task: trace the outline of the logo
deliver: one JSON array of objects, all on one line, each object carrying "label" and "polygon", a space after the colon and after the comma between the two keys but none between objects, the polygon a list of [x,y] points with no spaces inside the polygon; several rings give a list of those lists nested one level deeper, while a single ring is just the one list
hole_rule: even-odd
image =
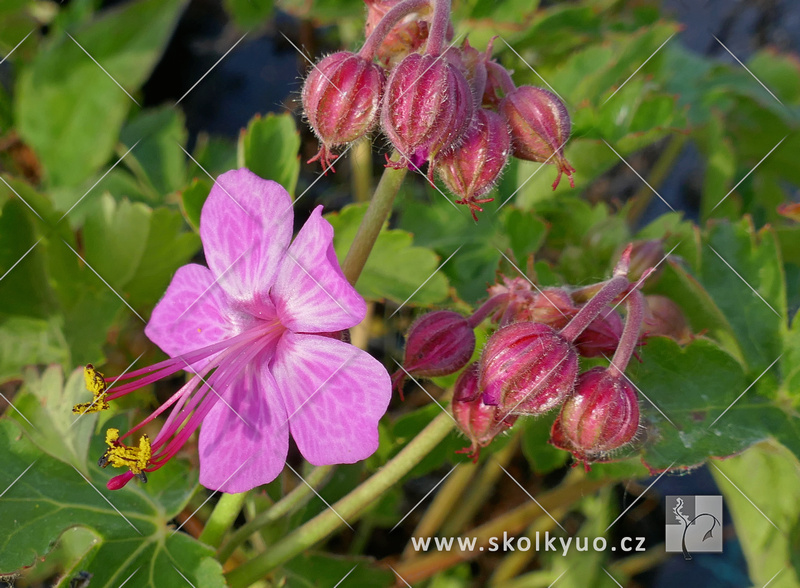
[{"label": "logo", "polygon": [[691,553],[722,552],[722,496],[718,495],[708,496],[666,496],[666,536],[665,547],[667,552],[682,552],[686,560],[692,560]]}]

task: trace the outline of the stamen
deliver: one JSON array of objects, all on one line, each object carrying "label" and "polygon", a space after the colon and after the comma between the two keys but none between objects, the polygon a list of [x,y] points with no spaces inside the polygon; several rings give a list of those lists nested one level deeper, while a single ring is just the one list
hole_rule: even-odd
[{"label": "stamen", "polygon": [[104,378],[103,374],[98,371],[89,363],[84,369],[84,379],[87,390],[93,393],[93,401],[90,403],[80,403],[75,405],[72,409],[73,413],[80,413],[80,414],[97,412],[108,409],[109,405],[106,399],[108,386]]},{"label": "stamen", "polygon": [[148,481],[143,471],[148,467],[152,455],[152,451],[148,435],[143,435],[140,437],[138,447],[130,447],[125,445],[119,441],[119,430],[114,428],[109,428],[106,433],[106,443],[109,447],[100,459],[98,463],[101,467],[105,467],[110,464],[114,467],[124,467],[129,468],[132,473],[143,482]]}]

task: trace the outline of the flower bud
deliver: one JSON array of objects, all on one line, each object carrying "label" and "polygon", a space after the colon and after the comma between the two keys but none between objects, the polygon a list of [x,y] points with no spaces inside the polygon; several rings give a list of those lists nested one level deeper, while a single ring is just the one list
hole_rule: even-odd
[{"label": "flower bud", "polygon": [[647,274],[647,280],[650,285],[654,284],[660,275],[663,269],[663,264],[661,264],[665,256],[663,241],[659,240],[647,240],[643,241],[634,242],[630,257],[630,265],[628,275],[630,281],[635,282],[639,281],[645,273],[652,268],[655,268],[655,272]]},{"label": "flower bud", "polygon": [[436,168],[440,177],[450,191],[461,198],[456,203],[468,205],[474,218],[477,222],[476,211],[483,212],[479,204],[491,202],[494,198],[478,198],[493,188],[506,164],[510,153],[510,136],[505,120],[495,112],[483,109],[478,109],[471,125],[462,142],[457,148],[445,151],[436,162]]},{"label": "flower bud", "polygon": [[483,391],[483,400],[486,404],[499,406],[501,414],[542,414],[562,403],[572,390],[578,370],[578,357],[572,345],[552,328],[546,325],[532,322],[519,322],[499,329],[488,340],[480,360],[480,387]]},{"label": "flower bud", "polygon": [[372,129],[377,119],[384,82],[384,74],[380,66],[357,54],[343,51],[325,57],[315,66],[306,79],[302,92],[303,109],[309,124],[322,144],[319,153],[308,162],[319,160],[325,170],[336,157],[331,150],[360,138]]},{"label": "flower bud", "polygon": [[553,190],[558,186],[562,173],[567,173],[571,187],[575,187],[572,175],[575,170],[567,161],[563,154],[563,146],[568,139],[571,131],[571,123],[567,110],[559,98],[545,89],[529,86],[521,86],[508,93],[500,102],[499,109],[508,122],[511,132],[514,157],[535,162],[546,162],[558,166],[558,175],[553,185]]},{"label": "flower bud", "polygon": [[517,417],[509,414],[504,420],[499,420],[499,408],[485,404],[480,396],[480,391],[478,387],[478,364],[474,363],[465,369],[456,381],[452,406],[453,415],[460,429],[471,441],[471,446],[458,451],[458,453],[467,453],[473,460],[477,461],[480,449],[486,446],[500,433],[506,430],[513,425]]},{"label": "flower bud", "polygon": [[407,336],[403,365],[403,369],[397,371],[393,377],[395,387],[400,391],[406,375],[426,377],[442,376],[454,373],[466,365],[475,349],[476,342],[475,335],[466,318],[454,311],[435,311],[422,316],[413,323]]},{"label": "flower bud", "polygon": [[382,104],[381,121],[383,130],[403,158],[394,167],[407,166],[411,169],[417,169],[427,161],[433,161],[442,149],[456,147],[471,122],[474,110],[473,100],[467,81],[458,69],[441,56],[414,54],[407,55],[394,69],[388,81]]},{"label": "flower bud", "polygon": [[555,329],[559,329],[563,328],[577,311],[577,308],[573,302],[569,293],[565,290],[561,288],[546,288],[537,293],[534,303],[528,310],[528,317],[524,320],[529,320],[549,325]]},{"label": "flower bud", "polygon": [[552,427],[550,443],[559,448],[572,452],[576,459],[586,461],[597,461],[605,453],[621,447],[631,442],[638,430],[639,418],[638,398],[635,390],[625,377],[618,373],[613,374],[603,367],[596,367],[580,375],[577,382],[574,394],[566,400]]},{"label": "flower bud", "polygon": [[483,96],[487,80],[487,71],[486,64],[491,54],[494,39],[490,40],[486,52],[482,53],[470,45],[466,38],[460,48],[450,47],[444,54],[445,58],[458,68],[464,76],[470,87],[475,105],[476,110],[480,108],[483,101]]},{"label": "flower bud", "polygon": [[[410,12],[396,24],[392,28],[381,41],[377,51],[377,58],[385,67],[390,67],[396,64],[409,54],[417,52],[427,41],[430,28],[429,21],[432,7],[428,6],[417,11]],[[367,7],[367,16],[365,26],[365,35],[368,39],[371,34],[388,12],[403,1],[401,0],[364,0]],[[453,26],[449,22],[446,37],[448,41],[452,39],[454,34]]]},{"label": "flower bud", "polygon": [[646,337],[657,336],[664,336],[672,338],[681,343],[688,343],[692,338],[692,334],[685,317],[679,306],[669,298],[658,295],[650,295],[644,297],[646,305],[643,329]]},{"label": "flower bud", "polygon": [[623,331],[623,321],[619,314],[614,309],[607,309],[597,316],[575,340],[575,345],[580,355],[587,358],[592,357],[611,356],[617,348]]}]

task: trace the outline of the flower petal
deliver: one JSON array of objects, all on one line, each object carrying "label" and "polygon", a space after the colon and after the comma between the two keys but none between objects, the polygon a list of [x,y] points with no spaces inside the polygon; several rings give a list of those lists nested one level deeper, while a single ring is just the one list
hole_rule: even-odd
[{"label": "flower petal", "polygon": [[274,480],[282,470],[287,456],[289,434],[285,409],[274,379],[262,361],[251,361],[245,368],[240,380],[225,391],[203,421],[199,437],[200,483],[207,488],[232,493],[243,492]]},{"label": "flower petal", "polygon": [[234,299],[247,302],[264,298],[273,282],[279,264],[285,253],[290,241],[293,228],[293,212],[291,198],[284,188],[275,182],[262,179],[245,168],[224,173],[218,177],[202,209],[200,231],[207,262],[214,276],[218,278],[224,290]]},{"label": "flower petal", "polygon": [[271,294],[282,324],[294,332],[329,332],[346,329],[360,323],[366,313],[366,302],[347,281],[338,263],[332,244],[333,228],[321,215],[322,206],[318,206],[313,212],[296,237],[281,265]]},{"label": "flower petal", "polygon": [[[166,353],[172,357],[200,349],[234,335],[229,322],[225,318],[228,302],[222,289],[216,284],[210,271],[205,267],[195,264],[189,264],[178,269],[164,295],[154,309],[145,330],[145,334]],[[194,369],[200,369],[205,362],[198,362],[193,365]]]},{"label": "flower petal", "polygon": [[314,465],[354,463],[370,456],[378,447],[378,422],[387,409],[391,396],[391,382],[387,371],[379,362],[365,352],[349,344],[327,337],[286,332],[280,340],[271,368],[287,411],[290,431],[304,457]]}]

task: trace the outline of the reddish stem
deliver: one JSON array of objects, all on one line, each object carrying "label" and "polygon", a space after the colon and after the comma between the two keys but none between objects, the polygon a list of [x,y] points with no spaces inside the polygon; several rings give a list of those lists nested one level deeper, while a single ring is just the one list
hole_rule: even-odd
[{"label": "reddish stem", "polygon": [[641,292],[637,290],[633,290],[628,296],[626,300],[627,310],[626,322],[617,348],[608,369],[609,373],[622,375],[638,345],[640,332],[644,316],[644,298]]},{"label": "reddish stem", "polygon": [[569,341],[573,342],[603,310],[610,303],[623,291],[628,287],[629,283],[627,279],[624,275],[616,275],[612,279],[605,283],[598,293],[590,300],[586,303],[568,324],[561,331],[561,335]]}]

